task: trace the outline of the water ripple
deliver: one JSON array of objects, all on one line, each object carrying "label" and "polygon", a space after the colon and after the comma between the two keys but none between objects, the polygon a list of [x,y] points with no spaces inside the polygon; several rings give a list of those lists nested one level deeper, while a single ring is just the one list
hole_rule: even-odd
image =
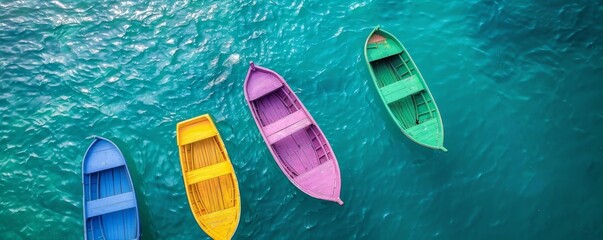
[{"label": "water ripple", "polygon": [[[601,8],[591,1],[570,2],[566,1],[518,3],[474,0],[462,3],[433,1],[272,1],[229,2],[225,1],[87,1],[55,0],[0,2],[0,133],[0,188],[4,193],[0,200],[0,238],[12,239],[48,238],[81,239],[81,159],[94,134],[109,137],[119,145],[126,157],[135,183],[140,206],[143,236],[147,239],[197,239],[206,237],[195,223],[185,197],[175,141],[176,122],[211,112],[229,151],[240,184],[242,201],[241,221],[236,237],[241,239],[304,238],[314,239],[487,238],[595,238],[600,235],[601,173],[602,146],[596,138],[603,135],[599,76],[603,75]],[[242,88],[249,60],[276,70],[287,80],[325,132],[339,160],[342,176],[344,206],[312,199],[294,188],[278,169],[259,134],[244,101]],[[408,141],[390,120],[368,74],[361,51],[367,34],[377,23],[397,35],[416,60],[441,109],[446,131],[447,154],[424,149]],[[551,230],[550,221],[569,223]]]}]

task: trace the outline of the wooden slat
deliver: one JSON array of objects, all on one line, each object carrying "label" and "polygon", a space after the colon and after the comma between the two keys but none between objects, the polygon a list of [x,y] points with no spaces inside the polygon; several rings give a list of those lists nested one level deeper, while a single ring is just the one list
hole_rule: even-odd
[{"label": "wooden slat", "polygon": [[395,82],[384,87],[380,88],[380,91],[383,96],[386,103],[389,104],[396,101],[411,95],[424,89],[424,88],[416,74],[412,76],[399,81]]},{"label": "wooden slat", "polygon": [[187,184],[190,185],[206,180],[218,177],[222,175],[229,174],[233,171],[232,170],[229,162],[225,161],[205,167],[193,170],[186,173]]},{"label": "wooden slat", "polygon": [[87,202],[86,213],[86,217],[88,218],[105,214],[118,211],[136,207],[136,201],[135,197],[134,192],[128,192],[120,194],[111,196]]},{"label": "wooden slat", "polygon": [[266,136],[267,141],[271,144],[275,143],[280,140],[306,127],[311,125],[312,123],[303,110],[299,110],[295,112],[284,117],[269,125],[264,127],[264,132]]}]

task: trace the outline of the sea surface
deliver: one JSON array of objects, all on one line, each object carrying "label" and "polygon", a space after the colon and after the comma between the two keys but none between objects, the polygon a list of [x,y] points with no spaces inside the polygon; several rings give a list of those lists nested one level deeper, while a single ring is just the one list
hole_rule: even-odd
[{"label": "sea surface", "polygon": [[[449,1],[356,0],[184,1],[0,0],[0,239],[83,239],[81,165],[84,153],[96,134],[114,140],[127,157],[140,207],[141,228],[144,239],[207,239],[193,218],[185,194],[175,138],[176,123],[208,112],[215,119],[235,168],[240,185],[242,213],[235,239],[603,239],[603,18],[603,7],[600,1],[491,0]],[[340,165],[344,206],[311,198],[295,188],[279,170],[261,137],[244,100],[243,84],[250,60],[281,73],[312,114],[331,143]],[[447,153],[426,149],[406,139],[386,113],[366,68],[362,48],[368,34],[377,24],[396,35],[410,52],[429,85],[443,116]]]}]

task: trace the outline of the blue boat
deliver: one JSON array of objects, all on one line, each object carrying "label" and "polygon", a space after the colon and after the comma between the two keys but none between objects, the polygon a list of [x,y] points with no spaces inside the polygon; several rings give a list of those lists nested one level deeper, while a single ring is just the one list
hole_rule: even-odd
[{"label": "blue boat", "polygon": [[83,192],[84,237],[91,240],[100,239],[139,239],[140,233],[138,207],[131,177],[124,158],[121,152],[115,144],[107,139],[97,137],[88,148],[83,160],[82,168],[83,184]]}]

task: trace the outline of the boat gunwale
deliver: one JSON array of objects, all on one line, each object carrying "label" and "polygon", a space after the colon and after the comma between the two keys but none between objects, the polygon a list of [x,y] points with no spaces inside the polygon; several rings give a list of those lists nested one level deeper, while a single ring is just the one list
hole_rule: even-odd
[{"label": "boat gunwale", "polygon": [[[389,114],[392,118],[398,127],[406,137],[410,139],[414,142],[422,146],[427,147],[432,149],[441,150],[447,153],[447,150],[444,146],[444,131],[443,122],[441,117],[441,113],[433,96],[430,90],[419,69],[414,60],[405,47],[394,35],[384,30],[379,26],[374,27],[366,39],[363,50],[366,63],[370,74],[372,78],[378,94],[385,106]],[[441,133],[441,143],[437,146],[430,145],[420,142],[413,137],[409,135],[406,131],[397,120],[391,109],[389,105],[385,103],[385,99],[383,95],[379,92],[379,87],[371,62],[368,58],[368,46],[370,38],[377,32],[382,33],[384,38],[389,38],[396,42],[408,56],[410,60],[414,65],[416,70],[416,74],[419,75],[422,82],[425,87],[425,91],[429,94],[433,103],[438,114],[438,123]],[[403,53],[398,53],[394,55],[399,55]]]}]

